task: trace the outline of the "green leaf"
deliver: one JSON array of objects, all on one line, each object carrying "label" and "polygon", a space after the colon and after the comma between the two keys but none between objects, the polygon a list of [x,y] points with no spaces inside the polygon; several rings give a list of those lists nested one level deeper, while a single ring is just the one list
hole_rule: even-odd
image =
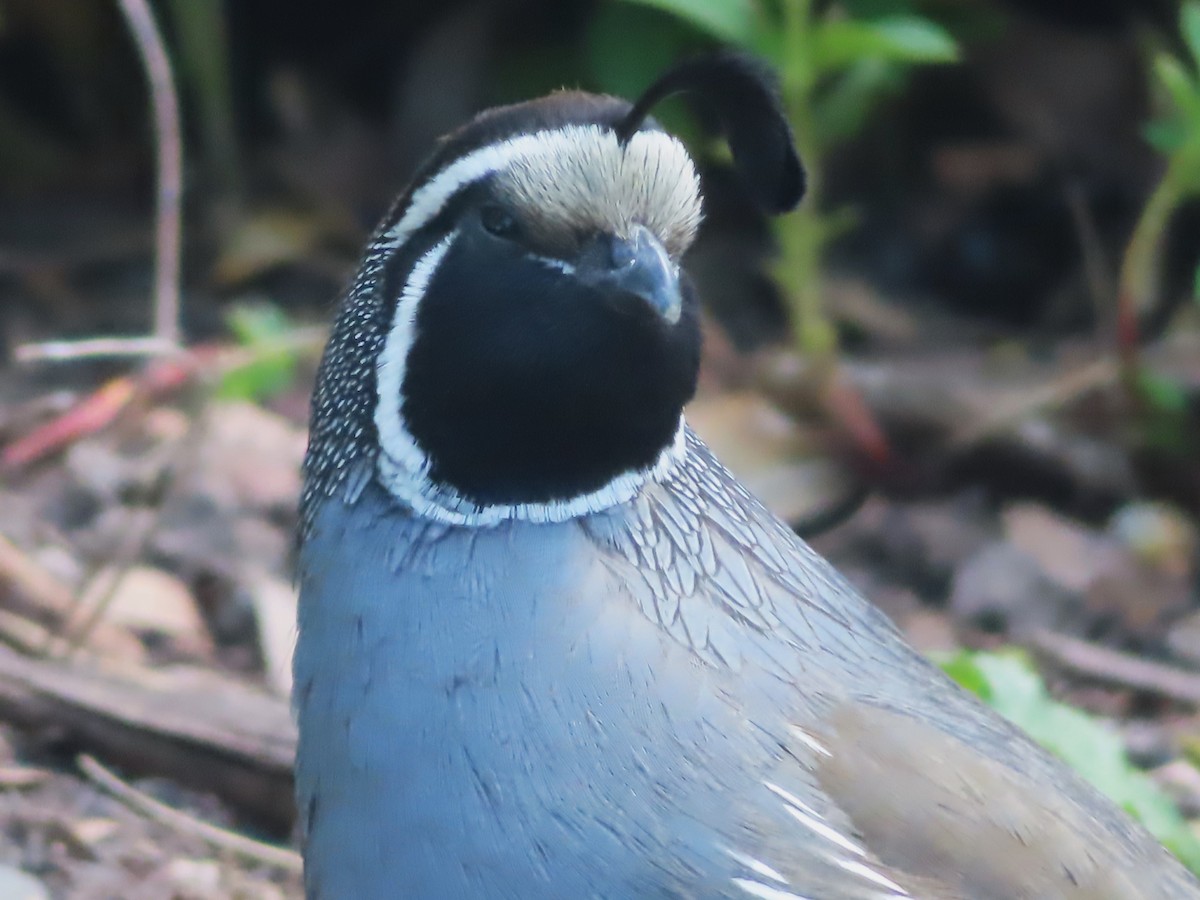
[{"label": "green leaf", "polygon": [[175,61],[190,99],[194,99],[196,119],[208,163],[217,167],[224,182],[224,190],[234,189],[240,180],[238,143],[235,125],[233,79],[229,36],[231,11],[225,4],[190,0],[170,0],[169,6],[176,46]]},{"label": "green leaf", "polygon": [[[663,60],[682,58],[693,52],[706,40],[688,22],[651,7],[627,3],[605,3],[597,9],[590,21],[586,36],[586,51],[589,70],[599,88],[616,96],[636,97],[658,78],[663,69]],[[682,124],[671,120],[682,110],[672,106],[666,106],[656,111],[656,116],[672,133]],[[694,127],[682,136],[686,139],[695,131]]]},{"label": "green leaf", "polygon": [[975,655],[968,652],[962,651],[946,659],[940,661],[941,668],[957,683],[985,701],[990,703],[991,697],[990,687],[986,677],[976,664]]},{"label": "green leaf", "polygon": [[1169,156],[1184,146],[1189,138],[1189,131],[1185,123],[1179,118],[1154,120],[1144,125],[1142,130],[1143,136],[1152,147],[1165,156]]},{"label": "green leaf", "polygon": [[293,382],[297,361],[293,351],[279,347],[291,329],[291,325],[283,311],[273,304],[262,302],[235,304],[226,316],[226,324],[240,345],[252,352],[249,361],[226,372],[217,388],[217,396],[223,399],[236,399],[260,401],[286,390]]},{"label": "green leaf", "polygon": [[832,80],[814,103],[815,131],[824,146],[831,146],[858,133],[881,98],[902,88],[905,80],[899,66],[875,59],[859,60]]},{"label": "green leaf", "polygon": [[941,662],[943,670],[1055,754],[1064,760],[1103,793],[1138,819],[1193,871],[1200,871],[1200,842],[1169,797],[1145,774],[1130,764],[1120,737],[1086,713],[1056,701],[1047,692],[1041,679],[1022,653],[973,653],[964,651]]},{"label": "green leaf", "polygon": [[914,0],[843,0],[839,4],[844,10],[847,17],[852,19],[863,20],[876,19],[889,16],[914,14]]},{"label": "green leaf", "polygon": [[1198,265],[1195,273],[1193,287],[1193,300],[1200,306],[1200,265]]},{"label": "green leaf", "polygon": [[1181,33],[1190,53],[1194,66],[1200,69],[1200,2],[1191,1],[1184,3],[1181,12]]},{"label": "green leaf", "polygon": [[1200,86],[1179,60],[1167,54],[1158,54],[1154,61],[1154,70],[1159,82],[1167,92],[1173,104],[1187,119],[1189,128],[1200,128]]},{"label": "green leaf", "polygon": [[1155,410],[1173,413],[1184,413],[1189,407],[1190,401],[1187,389],[1175,380],[1145,370],[1138,380],[1138,386],[1143,397]]},{"label": "green leaf", "polygon": [[644,5],[664,11],[686,21],[714,38],[743,47],[751,47],[759,40],[762,22],[761,12],[754,0],[624,0],[624,2]]},{"label": "green leaf", "polygon": [[952,37],[937,24],[917,16],[892,16],[872,21],[824,20],[816,27],[814,35],[814,65],[820,71],[831,72],[861,60],[872,59],[902,63],[948,63],[958,60],[958,48]]}]

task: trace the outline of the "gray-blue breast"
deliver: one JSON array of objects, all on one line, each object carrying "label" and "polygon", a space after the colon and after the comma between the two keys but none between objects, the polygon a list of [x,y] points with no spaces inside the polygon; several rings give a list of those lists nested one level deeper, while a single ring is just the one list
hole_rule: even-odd
[{"label": "gray-blue breast", "polygon": [[1196,883],[1142,828],[917,656],[879,613],[736,482],[685,424],[681,411],[695,389],[700,343],[696,298],[679,264],[701,221],[699,181],[685,148],[645,117],[650,106],[674,90],[694,90],[722,124],[749,191],[772,212],[798,203],[804,178],[771,86],[751,63],[724,55],[677,67],[636,103],[569,92],[483,113],[441,143],[376,232],[341,309],[319,374],[305,474],[295,704],[301,727],[297,771],[308,896],[314,900],[437,898],[1155,898],[1200,896]]}]

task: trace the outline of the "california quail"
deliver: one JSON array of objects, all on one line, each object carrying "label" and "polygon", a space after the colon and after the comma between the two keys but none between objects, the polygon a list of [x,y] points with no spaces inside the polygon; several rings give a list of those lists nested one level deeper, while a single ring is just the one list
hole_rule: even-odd
[{"label": "california quail", "polygon": [[795,205],[804,179],[772,87],[750,62],[719,55],[678,66],[635,103],[572,91],[485,112],[442,141],[375,233],[335,324],[315,393],[303,502],[295,703],[300,727],[297,782],[309,900],[408,898],[741,898],[843,900],[874,898],[1200,898],[1200,886],[1149,835],[1063,765],[957,688],[905,644],[893,626],[731,476],[681,418],[696,383],[700,341],[696,296],[679,264],[702,218],[698,178],[684,147],[645,116],[663,95],[689,88],[716,113],[749,189],[770,212]]}]

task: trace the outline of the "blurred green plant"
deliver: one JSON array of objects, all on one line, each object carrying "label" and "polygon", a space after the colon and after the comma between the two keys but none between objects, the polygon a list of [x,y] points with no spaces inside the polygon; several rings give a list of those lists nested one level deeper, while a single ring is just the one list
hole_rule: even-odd
[{"label": "blurred green plant", "polygon": [[824,251],[831,240],[853,225],[854,215],[848,210],[825,210],[822,195],[823,174],[830,151],[860,130],[881,97],[902,87],[905,74],[915,65],[952,63],[959,58],[956,43],[943,27],[919,13],[916,0],[848,0],[819,6],[811,0],[623,0],[665,11],[721,42],[747,49],[773,62],[780,74],[782,95],[808,175],[808,197],[798,210],[779,221],[780,260],[776,272],[787,299],[798,348],[816,364],[818,373],[831,374],[836,355],[836,333],[824,314],[821,289]]},{"label": "blurred green plant", "polygon": [[[1152,82],[1162,113],[1143,128],[1146,139],[1166,158],[1162,176],[1143,208],[1125,250],[1119,278],[1117,305],[1118,341],[1125,384],[1142,406],[1141,436],[1148,445],[1162,449],[1187,452],[1191,444],[1190,402],[1186,391],[1177,384],[1140,367],[1138,318],[1152,304],[1159,280],[1162,250],[1171,220],[1182,204],[1200,195],[1200,0],[1189,0],[1181,5],[1180,33],[1187,56],[1180,58],[1166,50],[1159,50],[1151,56]],[[1192,292],[1200,299],[1200,271],[1198,267]]]},{"label": "blurred green plant", "polygon": [[995,653],[962,651],[940,662],[945,672],[1031,736],[1036,741],[1064,760],[1099,790],[1144,824],[1151,833],[1195,872],[1200,873],[1200,841],[1169,796],[1128,760],[1121,738],[1087,713],[1053,699],[1027,657],[1018,650]]},{"label": "blurred green plant", "polygon": [[218,178],[220,187],[233,195],[239,191],[242,179],[233,105],[233,71],[228,34],[227,12],[224,4],[213,0],[169,0],[168,7],[175,34],[176,67],[180,74],[179,82],[194,101],[198,130],[204,149],[203,157]]},{"label": "blurred green plant", "polygon": [[269,302],[257,301],[234,304],[226,315],[226,324],[239,346],[246,351],[245,362],[230,368],[222,376],[216,388],[216,396],[222,399],[262,402],[288,389],[294,382],[299,354],[291,339],[295,327],[279,307]]},{"label": "blurred green plant", "polygon": [[[1184,201],[1200,195],[1200,0],[1189,0],[1181,6],[1180,31],[1188,58],[1182,60],[1166,50],[1159,50],[1152,58],[1153,84],[1164,111],[1144,127],[1145,138],[1167,159],[1163,175],[1143,209],[1125,253],[1120,284],[1123,312],[1135,317],[1153,294],[1162,242],[1171,217]],[[1200,296],[1200,272],[1198,268],[1196,292]]]}]

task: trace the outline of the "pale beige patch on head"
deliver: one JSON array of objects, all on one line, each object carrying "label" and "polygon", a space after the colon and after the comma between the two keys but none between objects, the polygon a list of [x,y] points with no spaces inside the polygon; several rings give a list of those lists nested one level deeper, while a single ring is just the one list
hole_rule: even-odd
[{"label": "pale beige patch on head", "polygon": [[515,157],[496,177],[497,189],[540,236],[555,244],[599,231],[626,237],[634,225],[643,225],[657,236],[676,259],[690,246],[702,217],[698,174],[690,157],[680,141],[662,132],[645,131],[636,133],[622,146],[610,129],[594,126],[570,126],[539,134],[534,150]]}]

